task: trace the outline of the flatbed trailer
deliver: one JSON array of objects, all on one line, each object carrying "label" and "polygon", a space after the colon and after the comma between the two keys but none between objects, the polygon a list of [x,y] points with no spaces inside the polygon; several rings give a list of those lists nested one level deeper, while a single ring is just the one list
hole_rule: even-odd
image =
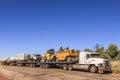
[{"label": "flatbed trailer", "polygon": [[39,61],[19,61],[15,64],[18,66],[25,66],[36,67],[40,65],[38,65]]},{"label": "flatbed trailer", "polygon": [[74,68],[72,67],[73,65],[78,63],[78,61],[60,61],[56,62],[58,61],[52,61],[54,62],[50,61],[48,62],[40,62],[37,64],[41,67],[39,68],[52,68],[57,67],[62,68],[66,70],[69,69],[67,70],[72,70]]}]

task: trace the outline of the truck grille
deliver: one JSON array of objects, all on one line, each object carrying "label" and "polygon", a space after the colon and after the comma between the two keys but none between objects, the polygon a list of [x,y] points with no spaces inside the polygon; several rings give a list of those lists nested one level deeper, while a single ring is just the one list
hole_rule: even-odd
[{"label": "truck grille", "polygon": [[104,66],[107,67],[111,66],[109,65],[109,61],[105,60],[104,62]]}]

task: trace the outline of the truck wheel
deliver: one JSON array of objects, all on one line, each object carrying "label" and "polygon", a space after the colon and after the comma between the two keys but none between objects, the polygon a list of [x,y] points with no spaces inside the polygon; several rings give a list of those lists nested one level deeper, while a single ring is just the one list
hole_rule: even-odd
[{"label": "truck wheel", "polygon": [[69,64],[68,66],[68,70],[72,70],[73,68],[72,64]]},{"label": "truck wheel", "polygon": [[63,69],[66,70],[68,69],[68,67],[65,63],[65,65],[63,65]]},{"label": "truck wheel", "polygon": [[95,67],[94,65],[90,67],[90,72],[92,73],[96,73],[97,71],[96,65]]}]

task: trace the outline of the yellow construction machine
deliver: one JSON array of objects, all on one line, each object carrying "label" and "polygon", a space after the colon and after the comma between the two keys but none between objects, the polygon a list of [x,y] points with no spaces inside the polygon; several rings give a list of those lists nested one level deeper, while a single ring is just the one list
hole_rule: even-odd
[{"label": "yellow construction machine", "polygon": [[69,49],[68,47],[65,49],[64,50],[61,46],[60,48],[56,54],[56,61],[72,61],[76,60],[77,55],[78,55],[74,49]]},{"label": "yellow construction machine", "polygon": [[42,58],[42,61],[54,61],[55,59],[55,54],[54,56],[55,52],[54,49],[48,49],[47,51]]}]

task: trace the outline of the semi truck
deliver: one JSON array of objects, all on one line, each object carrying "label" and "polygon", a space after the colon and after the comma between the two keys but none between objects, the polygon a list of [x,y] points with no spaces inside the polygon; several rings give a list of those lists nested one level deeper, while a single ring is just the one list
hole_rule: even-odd
[{"label": "semi truck", "polygon": [[[17,54],[14,61],[13,59],[12,62],[7,58],[3,61],[4,66],[5,65],[9,65],[12,64],[13,66],[13,64],[17,66],[28,66],[33,67],[48,68],[55,68],[53,67],[60,68],[66,70],[83,70],[88,71],[93,73],[97,73],[112,72],[111,67],[110,61],[108,59],[100,58],[98,53],[92,52],[80,52],[77,57],[79,58],[77,59],[71,59],[67,60],[69,59],[64,60],[64,59],[62,60],[58,59],[60,60],[56,60],[56,54],[54,54],[54,49],[49,49],[46,54],[46,55],[42,57],[40,54],[35,54],[32,56],[29,54]],[[59,54],[67,57],[66,55],[63,55],[66,53],[59,53]],[[69,57],[71,58],[75,58],[75,55],[74,57],[68,56]],[[76,53],[71,53],[74,54]],[[69,54],[68,52],[67,54]]]},{"label": "semi truck", "polygon": [[52,61],[40,62],[38,63],[42,69],[43,68],[56,67],[54,66],[61,68],[65,70],[74,70],[75,69],[88,71],[94,73],[98,73],[96,72],[100,73],[104,73],[105,71],[110,72],[112,72],[111,67],[110,61],[108,59],[100,58],[99,59],[99,54],[92,52],[81,52],[79,53],[79,57],[78,61]]}]

